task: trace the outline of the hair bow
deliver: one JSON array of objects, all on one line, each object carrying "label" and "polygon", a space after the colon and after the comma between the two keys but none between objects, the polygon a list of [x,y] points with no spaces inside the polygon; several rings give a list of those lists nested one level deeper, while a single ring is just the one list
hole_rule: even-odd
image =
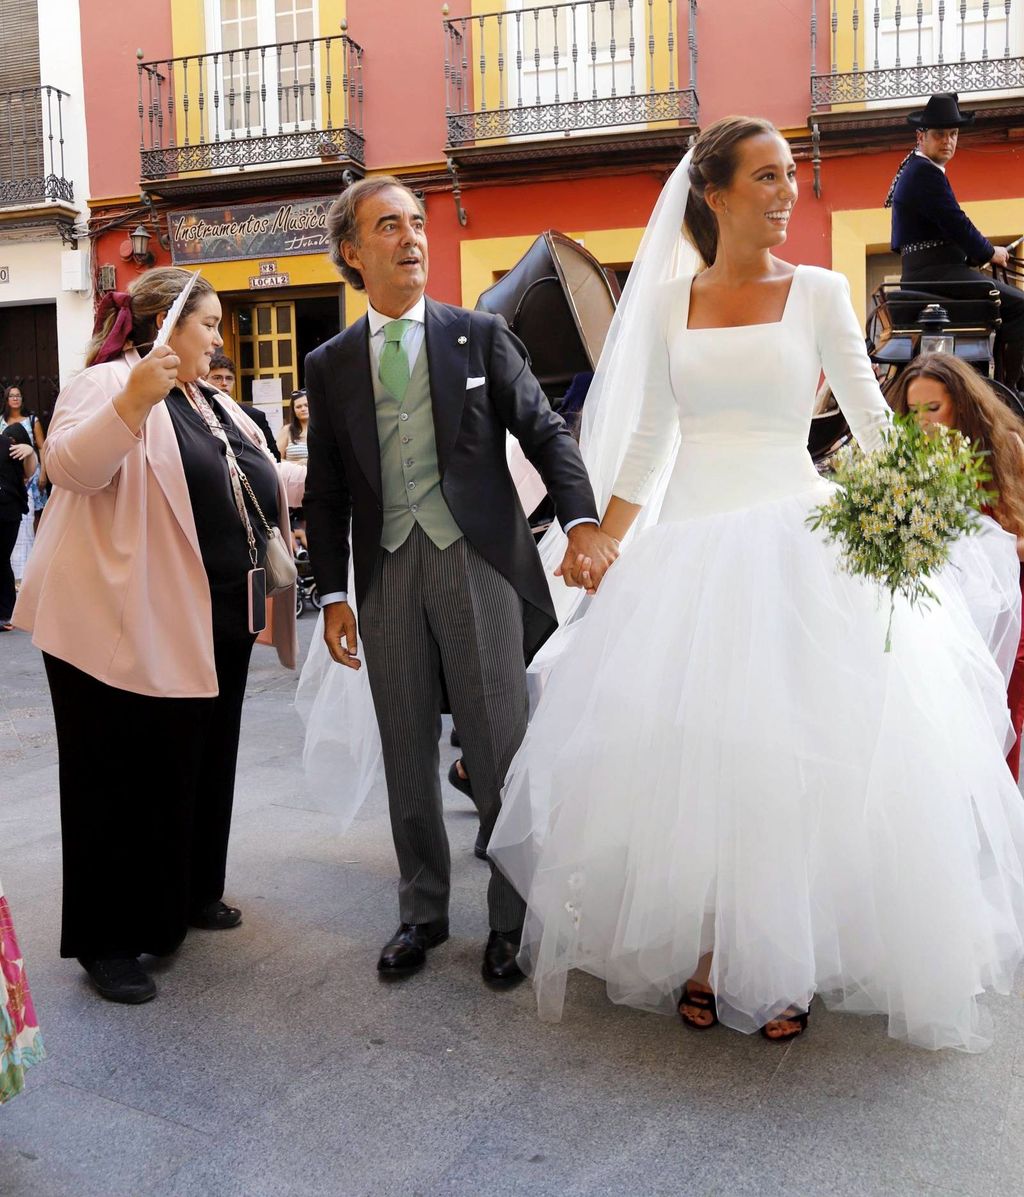
[{"label": "hair bow", "polygon": [[94,325],[94,333],[99,333],[111,311],[117,309],[117,316],[98,353],[92,363],[97,364],[109,361],[120,356],[124,350],[125,343],[131,334],[133,321],[131,309],[131,296],[126,292],[113,291],[105,293],[98,307]]}]

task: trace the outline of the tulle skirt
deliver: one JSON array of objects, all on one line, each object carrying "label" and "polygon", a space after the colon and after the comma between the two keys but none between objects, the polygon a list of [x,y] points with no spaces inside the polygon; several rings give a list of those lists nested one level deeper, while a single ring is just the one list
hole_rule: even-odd
[{"label": "tulle skirt", "polygon": [[610,571],[586,616],[569,631],[509,777],[489,853],[529,901],[521,961],[533,977],[542,1017],[561,1016],[567,970],[579,968],[605,979],[611,1000],[652,1011],[674,1012],[679,991],[705,953],[714,952],[711,979],[722,1022],[746,1033],[819,993],[833,1009],[887,1015],[890,1034],[927,1048],[983,1049],[989,1037],[978,996],[987,988],[1008,992],[1024,946],[1024,804],[1003,759],[1010,733],[1004,678],[972,621],[962,592],[951,579],[934,581],[941,602],[927,610],[896,603],[892,652],[883,652],[890,599],[841,571],[835,550],[804,522],[821,495],[812,492],[733,511],[659,525],[642,534]]}]

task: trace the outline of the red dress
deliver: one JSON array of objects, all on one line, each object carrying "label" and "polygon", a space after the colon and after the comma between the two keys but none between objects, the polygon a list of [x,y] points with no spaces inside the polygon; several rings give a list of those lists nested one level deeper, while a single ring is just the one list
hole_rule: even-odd
[{"label": "red dress", "polygon": [[[1012,726],[1016,737],[1014,745],[1007,757],[1007,763],[1015,779],[1019,781],[1021,748],[1021,735],[1024,724],[1024,621],[1022,621],[1022,633],[1008,686],[1008,705]],[[981,508],[983,513],[998,521],[993,509],[986,505]],[[1024,603],[1024,564],[1021,565],[1021,577],[1022,603]]]}]

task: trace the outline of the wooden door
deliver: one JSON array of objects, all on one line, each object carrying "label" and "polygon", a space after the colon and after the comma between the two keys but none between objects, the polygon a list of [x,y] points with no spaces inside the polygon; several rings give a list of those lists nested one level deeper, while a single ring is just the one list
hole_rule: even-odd
[{"label": "wooden door", "polygon": [[0,307],[0,386],[18,385],[22,391],[27,409],[39,416],[47,425],[60,386],[58,361],[56,305],[51,303],[8,307]]},{"label": "wooden door", "polygon": [[234,331],[238,352],[238,370],[241,402],[252,403],[252,384],[254,379],[280,378],[283,403],[287,419],[291,393],[298,385],[295,321],[295,304],[289,301],[241,303],[234,310]]}]

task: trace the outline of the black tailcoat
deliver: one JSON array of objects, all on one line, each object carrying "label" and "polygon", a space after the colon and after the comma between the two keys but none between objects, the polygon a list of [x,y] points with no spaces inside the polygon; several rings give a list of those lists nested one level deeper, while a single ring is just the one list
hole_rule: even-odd
[{"label": "black tailcoat", "polygon": [[[425,300],[425,340],[442,492],[451,514],[469,543],[512,584],[524,601],[524,650],[528,661],[557,624],[541,561],[506,464],[506,429],[515,436],[544,481],[561,523],[598,516],[593,493],[577,446],[562,419],[552,409],[531,372],[527,352],[500,316]],[[351,539],[357,602],[365,598],[381,548],[382,518],[381,459],[372,382],[368,322],[365,317],[306,356],[305,379],[309,405],[307,485],[303,503],[311,562],[321,594],[347,590]]]}]

